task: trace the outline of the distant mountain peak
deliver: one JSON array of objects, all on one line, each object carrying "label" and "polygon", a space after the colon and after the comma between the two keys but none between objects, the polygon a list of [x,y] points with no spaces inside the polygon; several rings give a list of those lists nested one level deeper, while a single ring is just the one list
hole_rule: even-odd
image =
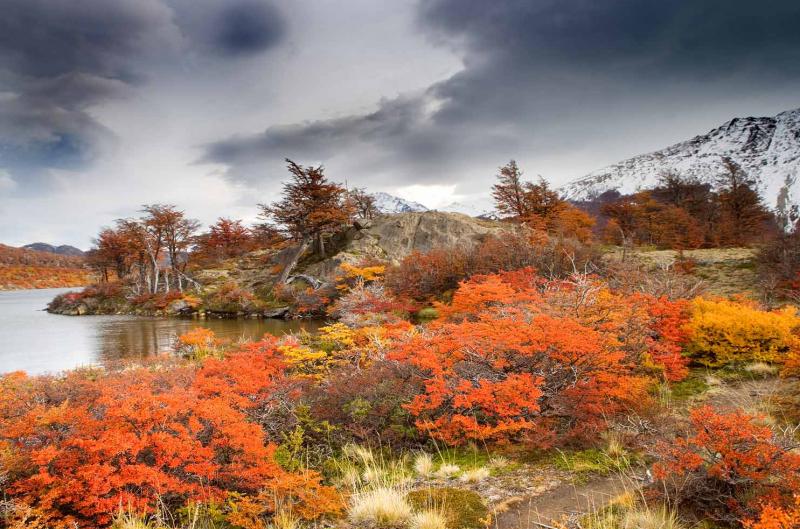
[{"label": "distant mountain peak", "polygon": [[59,255],[76,256],[83,256],[84,252],[76,247],[68,245],[62,245],[56,246],[46,243],[36,242],[24,246],[21,248],[37,251],[51,253]]},{"label": "distant mountain peak", "polygon": [[713,184],[723,170],[723,158],[729,158],[741,166],[744,171],[756,181],[756,185],[766,205],[781,215],[795,217],[800,209],[800,108],[782,112],[773,117],[737,117],[706,133],[657,151],[636,156],[590,173],[563,186],[559,190],[564,198],[572,200],[589,200],[611,190],[626,194],[656,187],[662,174],[671,171],[682,176]]},{"label": "distant mountain peak", "polygon": [[423,205],[416,202],[406,200],[388,193],[382,192],[371,193],[375,200],[375,207],[379,212],[389,214],[394,213],[419,212],[428,211],[428,208]]}]

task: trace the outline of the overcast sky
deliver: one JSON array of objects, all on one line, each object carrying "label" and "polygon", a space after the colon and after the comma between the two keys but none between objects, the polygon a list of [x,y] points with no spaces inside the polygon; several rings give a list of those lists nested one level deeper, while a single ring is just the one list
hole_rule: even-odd
[{"label": "overcast sky", "polygon": [[800,5],[797,0],[418,0],[0,0],[0,242],[17,246],[38,240],[87,247],[100,226],[133,214],[145,203],[174,203],[207,224],[222,215],[253,219],[257,203],[275,199],[285,174],[285,156],[304,164],[324,164],[331,179],[416,200],[432,207],[487,197],[496,168],[515,157],[529,176],[542,175],[556,185],[632,155],[654,150],[706,131],[735,116],[768,115],[800,106]]}]

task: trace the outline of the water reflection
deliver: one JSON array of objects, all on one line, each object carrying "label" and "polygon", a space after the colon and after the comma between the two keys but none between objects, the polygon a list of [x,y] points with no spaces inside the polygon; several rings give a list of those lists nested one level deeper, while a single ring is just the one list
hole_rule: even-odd
[{"label": "water reflection", "polygon": [[138,359],[160,354],[167,354],[176,337],[196,326],[208,327],[221,337],[232,341],[259,338],[265,334],[279,335],[304,329],[312,332],[323,323],[316,321],[251,320],[202,320],[143,318],[124,316],[93,316],[75,317],[52,315],[41,310],[57,294],[70,289],[44,289],[0,293],[0,372],[22,370],[32,373],[56,372],[66,369],[99,363],[109,365],[121,360]]}]

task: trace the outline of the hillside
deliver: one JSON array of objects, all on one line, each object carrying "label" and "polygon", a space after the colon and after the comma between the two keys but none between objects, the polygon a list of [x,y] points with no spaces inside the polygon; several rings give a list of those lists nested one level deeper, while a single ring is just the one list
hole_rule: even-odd
[{"label": "hillside", "polygon": [[0,244],[0,290],[12,290],[38,288],[74,287],[89,284],[92,280],[91,272],[85,266],[85,261],[83,257],[22,248],[17,248]]},{"label": "hillside", "polygon": [[797,216],[800,205],[800,108],[779,113],[773,117],[753,117],[735,118],[709,132],[654,152],[640,155],[598,170],[562,186],[559,190],[567,200],[590,200],[607,191],[614,190],[627,194],[655,187],[664,172],[674,172],[684,177],[695,178],[702,182],[713,183],[722,170],[722,160],[726,157],[740,165],[756,182],[757,188],[767,205],[781,215]]}]

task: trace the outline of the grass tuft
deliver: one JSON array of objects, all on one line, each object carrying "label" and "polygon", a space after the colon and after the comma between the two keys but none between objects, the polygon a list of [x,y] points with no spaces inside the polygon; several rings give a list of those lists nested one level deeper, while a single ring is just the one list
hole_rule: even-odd
[{"label": "grass tuft", "polygon": [[447,529],[447,520],[445,515],[441,510],[435,509],[427,509],[416,513],[411,517],[410,524],[411,529]]},{"label": "grass tuft", "polygon": [[448,479],[455,477],[460,471],[461,473],[461,469],[458,465],[447,463],[443,463],[436,472],[437,477]]},{"label": "grass tuft", "polygon": [[477,483],[484,480],[490,476],[490,472],[488,468],[484,467],[480,467],[478,468],[470,469],[463,471],[460,477],[460,481],[467,483]]},{"label": "grass tuft", "polygon": [[414,471],[421,477],[428,477],[433,475],[435,466],[432,456],[429,453],[421,452],[414,457],[413,467]]},{"label": "grass tuft", "polygon": [[352,497],[348,514],[352,522],[359,524],[366,524],[379,528],[392,528],[404,526],[408,523],[412,515],[412,506],[406,501],[404,491],[394,487],[381,487],[356,494]]}]

